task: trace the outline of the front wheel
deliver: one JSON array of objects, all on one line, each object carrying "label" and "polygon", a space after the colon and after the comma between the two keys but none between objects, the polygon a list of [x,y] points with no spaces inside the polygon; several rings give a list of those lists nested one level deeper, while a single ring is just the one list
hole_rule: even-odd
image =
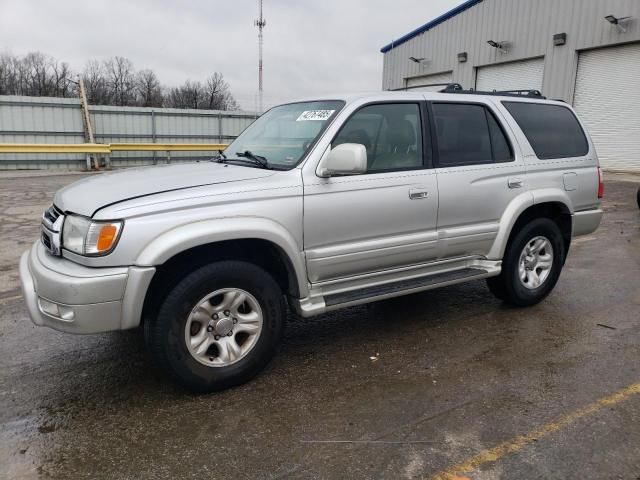
[{"label": "front wheel", "polygon": [[556,223],[546,218],[538,218],[523,226],[510,242],[504,255],[501,275],[487,279],[490,289],[494,295],[509,304],[520,307],[533,305],[544,299],[551,291],[557,282],[564,262],[565,250],[562,234]]},{"label": "front wheel", "polygon": [[173,288],[164,301],[155,321],[145,322],[147,346],[162,367],[181,384],[191,390],[199,392],[208,392],[222,389],[246,382],[264,368],[272,357],[283,329],[285,310],[282,292],[273,278],[264,270],[250,263],[238,261],[221,261],[204,266],[188,275]]}]

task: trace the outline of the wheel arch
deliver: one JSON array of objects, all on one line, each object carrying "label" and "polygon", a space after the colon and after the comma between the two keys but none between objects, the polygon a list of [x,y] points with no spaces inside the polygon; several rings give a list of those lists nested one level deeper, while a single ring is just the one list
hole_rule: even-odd
[{"label": "wheel arch", "polygon": [[572,209],[566,195],[560,194],[548,195],[538,195],[531,193],[529,199],[523,198],[511,204],[503,216],[497,238],[488,256],[491,259],[499,259],[503,258],[506,248],[514,234],[524,225],[535,218],[549,218],[557,224],[562,233],[565,250],[565,259],[570,247],[572,231]]},{"label": "wheel arch", "polygon": [[145,296],[143,312],[143,316],[148,316],[152,308],[174,282],[201,265],[222,260],[243,260],[256,264],[272,274],[285,293],[291,296],[300,298],[308,294],[303,258],[297,243],[291,234],[278,224],[260,219],[252,218],[215,221],[208,221],[183,226],[166,232],[158,237],[143,249],[136,264],[142,266],[156,266],[156,271]]}]

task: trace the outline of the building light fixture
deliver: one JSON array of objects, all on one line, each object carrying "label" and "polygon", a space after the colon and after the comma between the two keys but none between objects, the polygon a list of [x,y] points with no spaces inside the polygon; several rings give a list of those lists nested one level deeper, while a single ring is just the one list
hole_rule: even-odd
[{"label": "building light fixture", "polygon": [[553,42],[554,46],[557,46],[566,45],[567,35],[566,33],[559,33],[553,35]]},{"label": "building light fixture", "polygon": [[431,60],[427,58],[421,57],[419,58],[412,56],[408,58],[410,59],[409,60],[417,64],[422,66],[423,69],[427,67]]},{"label": "building light fixture", "polygon": [[617,17],[611,14],[609,14],[604,17],[610,24],[616,26],[616,28],[621,32],[625,34],[626,30],[623,25],[627,20],[631,18],[630,16],[621,17]]},{"label": "building light fixture", "polygon": [[506,49],[508,42],[503,41],[499,41],[489,40],[487,42],[491,47],[495,48],[502,53],[507,53],[507,49]]},{"label": "building light fixture", "polygon": [[457,58],[460,63],[463,63],[467,62],[468,56],[467,52],[462,52],[457,54]]}]

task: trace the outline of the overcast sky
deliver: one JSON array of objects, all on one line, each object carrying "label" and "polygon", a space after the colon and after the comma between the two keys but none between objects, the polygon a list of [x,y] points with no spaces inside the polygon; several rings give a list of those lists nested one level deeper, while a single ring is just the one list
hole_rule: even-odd
[{"label": "overcast sky", "polygon": [[[74,71],[80,71],[89,57],[101,59],[117,55],[130,58],[137,69],[148,68],[155,70],[164,85],[177,85],[188,79],[201,80],[214,71],[220,71],[230,84],[232,92],[244,109],[254,109],[256,104],[258,43],[257,28],[252,24],[258,13],[258,0],[0,0],[0,51],[21,55],[30,51],[41,51],[68,62]],[[264,32],[264,97],[266,105],[321,93],[380,90],[381,86],[382,60],[381,47],[460,3],[459,0],[264,0],[264,16],[267,22]]]}]

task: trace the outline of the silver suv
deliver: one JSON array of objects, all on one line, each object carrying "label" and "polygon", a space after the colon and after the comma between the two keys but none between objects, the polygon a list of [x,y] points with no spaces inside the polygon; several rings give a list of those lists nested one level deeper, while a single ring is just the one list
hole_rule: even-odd
[{"label": "silver suv", "polygon": [[92,176],[60,190],[42,220],[41,239],[21,257],[20,272],[25,300],[33,323],[67,332],[83,334],[144,327],[147,345],[161,366],[184,386],[197,391],[211,391],[243,383],[260,371],[272,356],[283,329],[287,304],[304,318],[345,307],[472,280],[486,279],[490,291],[508,304],[523,307],[542,301],[556,285],[573,237],[594,232],[601,221],[602,180],[594,147],[571,107],[560,101],[547,101],[536,92],[491,93],[459,92],[451,93],[390,92],[331,97],[282,105],[271,109],[246,129],[218,158],[208,162],[150,167]]}]

